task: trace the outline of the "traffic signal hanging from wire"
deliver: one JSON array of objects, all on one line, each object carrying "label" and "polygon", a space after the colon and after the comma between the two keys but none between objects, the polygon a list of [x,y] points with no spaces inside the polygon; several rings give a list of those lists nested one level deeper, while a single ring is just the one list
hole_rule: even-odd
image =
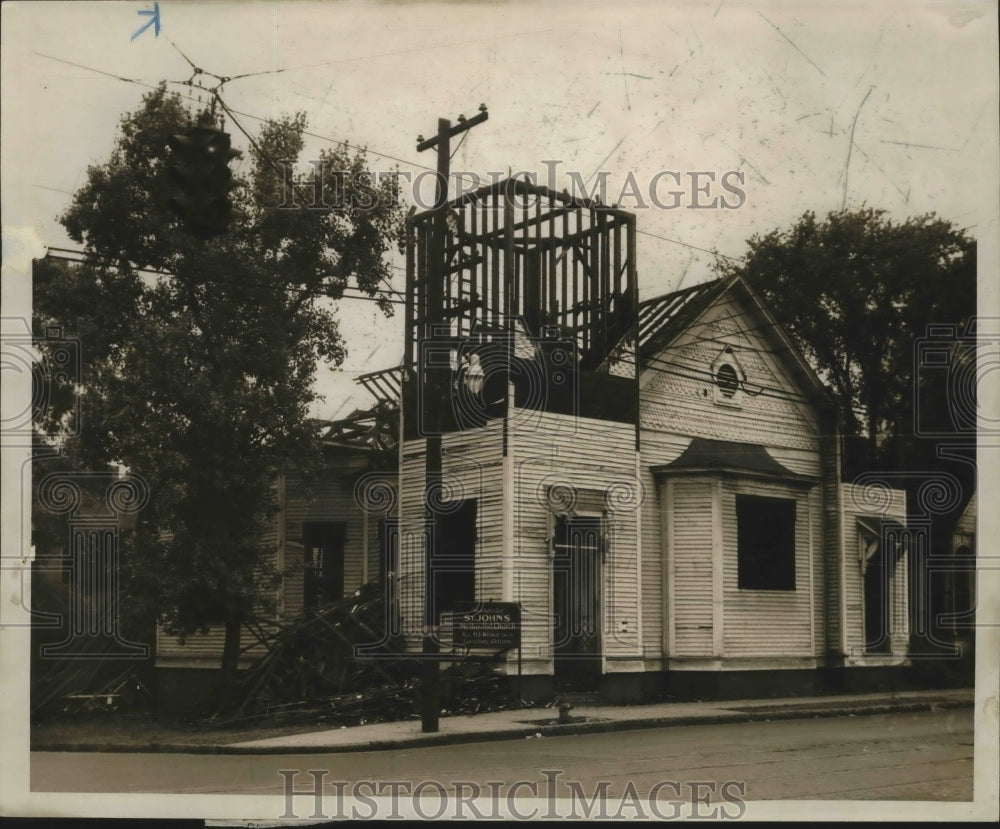
[{"label": "traffic signal hanging from wire", "polygon": [[177,161],[171,166],[171,172],[181,191],[180,195],[171,198],[169,204],[183,221],[187,230],[198,238],[207,239],[226,232],[230,221],[237,215],[228,194],[232,186],[232,173],[228,165],[233,158],[240,155],[239,151],[232,149],[230,136],[222,130],[206,126],[193,126],[179,134],[171,136],[168,142]]}]

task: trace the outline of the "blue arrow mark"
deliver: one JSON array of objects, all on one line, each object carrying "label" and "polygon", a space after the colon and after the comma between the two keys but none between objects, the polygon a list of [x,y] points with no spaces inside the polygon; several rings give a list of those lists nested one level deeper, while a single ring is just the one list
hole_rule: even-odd
[{"label": "blue arrow mark", "polygon": [[154,36],[158,37],[160,30],[159,7],[158,2],[153,2],[153,10],[141,10],[136,13],[143,16],[148,16],[151,18],[148,22],[132,35],[130,40],[133,41],[151,26],[154,26]]}]

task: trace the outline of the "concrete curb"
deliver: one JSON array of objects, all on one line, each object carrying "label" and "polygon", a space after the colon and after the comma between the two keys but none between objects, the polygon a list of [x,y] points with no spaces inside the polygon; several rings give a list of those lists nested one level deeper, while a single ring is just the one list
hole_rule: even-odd
[{"label": "concrete curb", "polygon": [[710,724],[723,724],[795,719],[824,718],[925,711],[972,707],[975,701],[960,699],[932,699],[928,700],[906,700],[838,706],[822,705],[769,710],[763,703],[760,710],[733,709],[720,713],[708,713],[598,720],[587,722],[497,728],[466,732],[422,734],[391,739],[329,744],[254,746],[199,744],[192,745],[155,743],[145,746],[88,743],[56,744],[30,749],[34,752],[158,753],[236,755],[275,755],[364,752],[494,741],[633,730],[658,727]]}]

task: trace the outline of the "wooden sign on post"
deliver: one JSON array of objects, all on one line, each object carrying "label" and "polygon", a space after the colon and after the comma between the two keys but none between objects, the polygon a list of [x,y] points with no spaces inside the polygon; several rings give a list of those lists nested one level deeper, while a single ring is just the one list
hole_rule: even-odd
[{"label": "wooden sign on post", "polygon": [[519,603],[503,602],[465,602],[456,604],[453,619],[453,640],[455,644],[471,648],[487,648],[495,651],[511,648],[521,648],[521,609]]}]

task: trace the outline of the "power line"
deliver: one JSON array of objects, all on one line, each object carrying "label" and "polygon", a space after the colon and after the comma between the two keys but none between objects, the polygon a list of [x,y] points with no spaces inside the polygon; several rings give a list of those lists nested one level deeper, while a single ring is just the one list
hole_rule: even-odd
[{"label": "power line", "polygon": [[[303,135],[396,162],[417,170],[436,172],[436,168],[367,147],[353,144],[345,140],[335,138],[306,130],[302,130]],[[135,84],[155,90],[158,86],[45,54],[35,51],[39,56],[109,77],[121,81]],[[637,229],[637,233],[736,262],[740,259],[648,231]],[[271,119],[228,107],[224,102],[217,88],[211,90],[205,89],[206,93],[212,94],[235,122],[235,114],[263,123],[269,123]],[[221,80],[219,87],[226,81],[259,73],[249,73],[245,75],[223,78],[214,74],[211,76]],[[192,87],[190,79],[186,81],[178,81],[168,80],[167,83]],[[463,177],[465,170],[448,175],[464,183]],[[191,66],[198,69],[188,58],[181,53]],[[197,101],[193,96],[182,96],[191,101]],[[249,138],[247,132],[240,126],[241,131]],[[200,73],[211,74],[199,69]]]},{"label": "power line", "polygon": [[[709,370],[702,369],[661,357],[646,358],[640,363],[626,357],[618,357],[615,361],[627,365],[638,366],[639,370],[649,369],[658,373],[696,381],[715,380],[715,375]],[[815,402],[813,398],[786,390],[776,386],[771,386],[755,383],[744,384],[744,391],[752,397],[762,397],[800,404],[811,404]],[[273,287],[276,283],[215,276],[205,281],[226,284],[236,284],[263,287]],[[46,254],[47,258],[62,260],[84,265],[85,260],[50,252]],[[137,272],[176,278],[176,275],[166,271],[148,268],[136,268]],[[378,301],[378,298],[362,294],[353,296],[346,294],[339,298],[350,300]],[[47,251],[58,251],[86,256],[83,252],[70,249],[51,247]],[[302,293],[307,290],[284,284],[283,290]],[[866,415],[865,409],[852,405],[848,407],[856,414]],[[405,300],[383,299],[394,304],[405,304]],[[359,290],[352,288],[345,288],[344,290]],[[753,392],[747,386],[757,389]]]},{"label": "power line", "polygon": [[[665,373],[696,380],[708,379],[714,382],[716,378],[714,373],[710,370],[697,368],[689,365],[660,357],[651,357],[645,359],[643,363],[655,368],[666,367],[661,369]],[[745,382],[740,384],[747,393],[754,397],[760,396],[798,403],[810,403],[810,398],[775,386],[767,386],[762,384]],[[757,391],[749,391],[746,386],[756,387]],[[621,362],[635,362],[624,358]]]},{"label": "power line", "polygon": [[[553,29],[545,29],[483,38],[452,41],[438,45],[424,46],[390,52],[344,58],[312,64],[278,68],[244,73],[232,76],[211,75],[220,79],[223,83],[244,78],[330,66],[364,60],[370,60],[428,51],[450,50],[458,46],[515,38],[519,39],[533,35],[550,33]],[[197,68],[194,64],[181,53],[193,68]]]},{"label": "power line", "polygon": [[[90,255],[83,251],[53,247],[48,247],[45,259],[48,258],[80,264],[91,264]],[[274,287],[278,283],[240,278],[230,278],[216,275],[203,281],[207,283],[236,284],[263,288]],[[379,302],[383,301],[395,304],[405,304],[405,299],[393,299],[367,295],[359,287],[345,286],[343,291],[359,291],[358,295],[345,295],[340,298],[352,300],[359,300]],[[144,267],[134,267],[135,272],[151,275],[168,277],[176,279],[177,275],[168,271]],[[302,288],[289,284],[281,286],[284,290],[301,294],[307,293],[312,289]],[[117,267],[112,263],[102,262],[98,260],[94,264],[105,267]],[[57,254],[50,251],[60,251],[77,255],[84,258]],[[400,292],[390,288],[395,293],[401,296]]]},{"label": "power line", "polygon": [[[715,382],[715,376],[712,372],[665,360],[654,358],[649,358],[639,365],[640,370],[651,370],[660,374],[669,375],[691,380],[701,381],[709,379]],[[786,402],[811,405],[815,403],[815,399],[776,387],[763,386],[755,383],[742,384],[746,393],[752,397],[762,397],[776,399]],[[841,408],[848,408],[856,414],[866,415],[867,411],[861,407],[850,405]],[[616,361],[624,364],[636,366],[636,361],[625,357],[620,357]],[[750,391],[745,385],[757,387],[760,391]]]},{"label": "power line", "polygon": [[[685,342],[708,342],[721,343],[732,347],[738,350],[760,354],[780,354],[789,350],[789,346],[773,349],[769,349],[748,345],[737,345],[726,339],[736,336],[744,336],[765,330],[783,328],[783,324],[773,313],[775,318],[756,325],[747,327],[710,337],[689,335]],[[714,318],[711,323],[743,320],[744,314],[734,313]],[[672,345],[668,345],[663,348],[678,347]]]},{"label": "power line", "polygon": [[[429,167],[410,160],[374,150],[370,148],[352,144],[344,140],[334,138],[309,131],[303,129],[302,134],[334,144],[342,145],[363,152],[398,162],[405,165],[416,169],[432,171],[436,168]],[[47,59],[73,66],[124,82],[135,84],[153,90],[159,89],[159,85],[149,83],[135,79],[126,77],[85,65],[59,58],[36,51],[35,54]],[[237,114],[264,123],[269,123],[270,119],[230,108],[228,112]],[[165,83],[186,86],[191,86],[189,81],[166,80]],[[215,94],[214,90],[205,89],[206,93]],[[190,96],[181,96],[193,101],[197,100]]]},{"label": "power line", "polygon": [[[271,164],[272,168],[281,176],[284,182],[286,170],[262,148],[236,118],[232,111],[225,102],[217,90],[213,90],[213,95],[223,109],[230,117],[233,122],[248,140],[253,148],[257,151],[258,155]],[[384,276],[380,276],[380,280],[384,283],[391,293],[401,296],[403,295],[391,286]],[[295,183],[293,180],[291,183],[294,189]]]},{"label": "power line", "polygon": [[123,82],[132,83],[154,89],[158,87],[136,79],[126,77],[63,59],[35,51],[35,53],[41,57],[103,75]]}]

